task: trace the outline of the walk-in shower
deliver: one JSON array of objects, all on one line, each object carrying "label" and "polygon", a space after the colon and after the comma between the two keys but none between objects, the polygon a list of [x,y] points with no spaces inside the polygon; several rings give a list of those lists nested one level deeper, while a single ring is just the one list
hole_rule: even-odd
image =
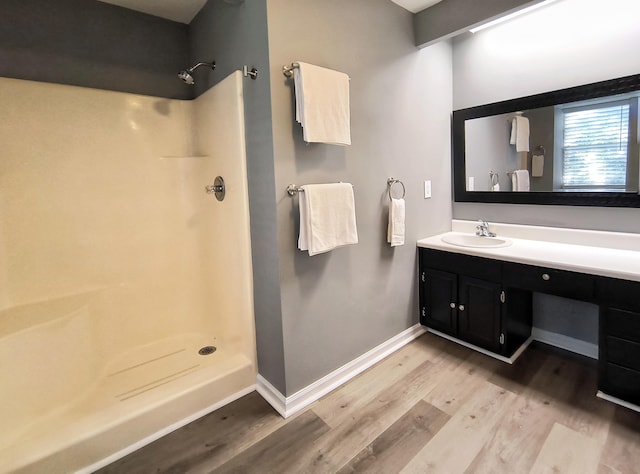
[{"label": "walk-in shower", "polygon": [[192,74],[198,67],[205,66],[209,67],[214,71],[216,66],[215,60],[211,62],[200,62],[189,68],[185,70],[181,70],[178,74],[178,77],[186,83],[190,85],[194,85],[195,81]]},{"label": "walk-in shower", "polygon": [[[0,361],[0,472],[41,473],[90,472],[253,389],[256,377],[252,277],[244,134],[243,77],[239,70],[193,100],[177,100],[0,77],[0,103],[7,120],[0,129]],[[226,195],[222,202],[205,191],[222,192],[226,184]]]}]

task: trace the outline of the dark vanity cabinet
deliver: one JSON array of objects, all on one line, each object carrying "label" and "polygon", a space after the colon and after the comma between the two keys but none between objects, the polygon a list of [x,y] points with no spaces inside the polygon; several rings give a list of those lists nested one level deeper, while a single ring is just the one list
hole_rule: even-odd
[{"label": "dark vanity cabinet", "polygon": [[505,289],[502,283],[502,262],[495,260],[423,248],[419,248],[420,311],[420,323],[430,328],[492,352],[509,357],[531,335],[531,294],[523,291]]},{"label": "dark vanity cabinet", "polygon": [[600,310],[599,358],[598,366],[599,372],[599,390],[608,395],[640,406],[640,282],[621,280],[610,278],[599,278],[597,289],[598,297],[601,303]]},{"label": "dark vanity cabinet", "polygon": [[420,323],[431,329],[502,356],[509,357],[530,337],[532,325],[532,292],[539,292],[594,303],[600,306],[598,354],[598,389],[605,395],[640,407],[640,282],[486,258],[426,248],[419,248]]}]

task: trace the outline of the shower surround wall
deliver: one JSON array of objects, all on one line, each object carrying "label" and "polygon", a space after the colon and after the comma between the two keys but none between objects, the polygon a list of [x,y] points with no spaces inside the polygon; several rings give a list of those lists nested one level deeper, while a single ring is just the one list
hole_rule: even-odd
[{"label": "shower surround wall", "polygon": [[[0,473],[28,465],[26,472],[66,472],[87,466],[181,421],[208,411],[230,398],[252,389],[256,375],[251,266],[241,73],[236,72],[192,102],[3,78],[0,82],[3,121],[0,130],[0,375],[0,417],[7,428],[0,435]],[[203,191],[220,174],[227,183],[227,196],[222,203]],[[206,344],[218,347],[213,355],[198,356],[198,349]]]}]

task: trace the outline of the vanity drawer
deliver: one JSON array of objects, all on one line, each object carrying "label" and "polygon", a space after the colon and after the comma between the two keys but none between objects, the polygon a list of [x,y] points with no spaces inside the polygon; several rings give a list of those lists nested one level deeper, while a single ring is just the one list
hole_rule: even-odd
[{"label": "vanity drawer", "polygon": [[606,341],[607,347],[607,362],[612,363],[632,369],[640,372],[640,343],[629,341],[625,339],[609,336]]},{"label": "vanity drawer", "polygon": [[599,382],[599,389],[606,394],[612,396],[619,398],[627,402],[640,405],[640,372],[611,363],[605,363],[601,379]]},{"label": "vanity drawer", "polygon": [[505,285],[510,287],[521,288],[536,292],[546,293],[568,298],[590,301],[594,298],[595,279],[592,275],[534,266],[512,263],[505,263],[503,267],[503,280]]},{"label": "vanity drawer", "polygon": [[420,268],[429,268],[451,272],[462,272],[467,276],[495,281],[501,281],[501,273],[502,263],[496,260],[450,252],[421,248],[419,253],[420,257]]},{"label": "vanity drawer", "polygon": [[606,318],[603,322],[605,332],[604,336],[615,336],[640,343],[640,314],[628,311],[610,308],[605,308],[601,317]]},{"label": "vanity drawer", "polygon": [[600,304],[622,309],[633,310],[640,312],[640,282],[601,277],[597,280],[597,293]]}]

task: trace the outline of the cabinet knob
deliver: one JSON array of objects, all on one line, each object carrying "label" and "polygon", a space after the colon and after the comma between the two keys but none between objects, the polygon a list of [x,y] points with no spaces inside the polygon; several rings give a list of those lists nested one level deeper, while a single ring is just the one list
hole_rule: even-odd
[{"label": "cabinet knob", "polygon": [[464,311],[465,307],[465,306],[461,304],[461,305],[458,306],[458,308],[460,311]]},{"label": "cabinet knob", "polygon": [[451,309],[455,309],[456,305],[456,304],[452,302],[451,304],[450,302],[450,307]]},{"label": "cabinet knob", "polygon": [[549,281],[550,279],[550,275],[546,273],[542,274],[542,279],[545,281]]}]

